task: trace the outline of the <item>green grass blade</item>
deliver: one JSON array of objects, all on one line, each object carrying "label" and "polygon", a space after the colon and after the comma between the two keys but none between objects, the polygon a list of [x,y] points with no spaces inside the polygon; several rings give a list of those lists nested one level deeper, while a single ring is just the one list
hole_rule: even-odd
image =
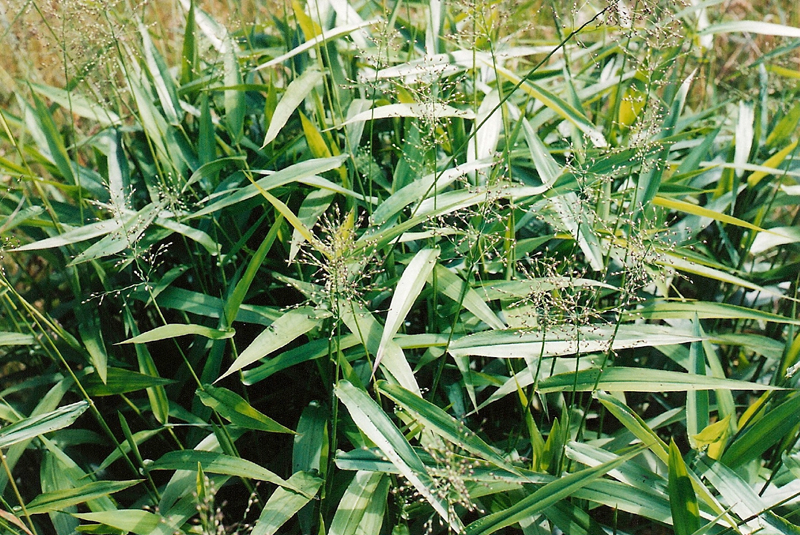
[{"label": "green grass blade", "polygon": [[770,385],[726,379],[709,376],[655,369],[621,367],[617,366],[602,370],[590,369],[554,375],[541,381],[539,385],[539,391],[545,393],[567,391],[592,391],[596,389],[617,392],[637,391],[642,392],[672,392],[679,391],[694,392],[714,389],[747,390],[773,390],[778,388]]},{"label": "green grass blade", "polygon": [[88,403],[82,401],[59,408],[53,411],[24,419],[0,429],[0,448],[5,448],[11,445],[34,438],[40,435],[70,426],[89,407]]},{"label": "green grass blade", "polygon": [[501,511],[490,514],[468,525],[465,534],[470,535],[488,535],[506,527],[511,526],[526,518],[530,518],[548,507],[569,496],[641,452],[636,451],[612,461],[598,466],[567,475],[545,485],[526,497]]},{"label": "green grass blade", "polygon": [[516,471],[496,451],[460,422],[435,405],[399,386],[390,384],[385,381],[377,381],[376,388],[409,412],[424,425],[426,429],[459,446],[467,451],[511,472]]},{"label": "green grass blade", "polygon": [[435,267],[435,273],[439,290],[445,295],[455,302],[460,304],[469,311],[493,329],[500,330],[505,329],[506,325],[502,322],[475,290],[466,282],[453,272],[437,263]]},{"label": "green grass blade", "polygon": [[224,320],[226,325],[231,325],[235,319],[250,287],[258,272],[264,260],[271,249],[280,229],[283,220],[280,216],[273,224],[269,231],[257,250],[252,256],[241,278],[236,284],[232,293],[225,303],[224,314]]},{"label": "green grass blade", "polygon": [[[296,486],[267,469],[251,461],[217,452],[194,450],[176,450],[165,454],[157,460],[147,465],[148,470],[185,470],[189,471],[196,470],[199,463],[204,472],[238,477],[246,479],[254,479],[269,482],[302,494],[306,492],[302,486]],[[308,498],[314,497],[311,493]]]},{"label": "green grass blade", "polygon": [[309,69],[302,74],[288,85],[284,94],[274,111],[273,116],[261,147],[262,149],[271,143],[278,135],[284,127],[291,116],[298,107],[318,84],[323,80],[324,74],[317,70]]},{"label": "green grass blade", "polygon": [[780,315],[751,308],[721,303],[701,301],[658,301],[644,305],[644,306],[624,315],[624,319],[628,320],[643,318],[652,320],[673,319],[684,319],[691,320],[694,315],[700,319],[737,319],[772,322],[780,324],[800,325],[800,320],[785,317]]},{"label": "green grass blade", "polygon": [[458,517],[451,515],[445,502],[433,493],[435,485],[425,466],[402,434],[385,413],[365,392],[346,381],[340,381],[335,388],[335,394],[346,407],[358,427],[383,453],[390,461],[451,528],[460,533],[463,528]]},{"label": "green grass blade", "polygon": [[165,385],[174,383],[174,380],[138,373],[133,371],[115,367],[108,367],[106,371],[106,375],[104,379],[98,374],[92,374],[85,378],[82,383],[87,392],[92,396],[106,396],[123,394],[145,389],[162,387]]},{"label": "green grass blade", "polygon": [[735,469],[749,462],[762,454],[778,442],[783,440],[787,433],[800,422],[800,396],[795,395],[790,397],[780,404],[772,408],[765,415],[749,425],[727,447],[720,461],[728,466]]},{"label": "green grass blade", "polygon": [[99,523],[124,532],[130,532],[139,535],[151,535],[156,528],[163,520],[161,516],[156,514],[141,510],[125,509],[120,510],[92,512],[90,513],[73,513],[73,516],[82,520]]},{"label": "green grass blade", "polygon": [[232,338],[236,332],[232,329],[221,330],[194,324],[166,324],[128,339],[117,344],[140,344],[162,340],[176,338],[181,336],[192,335],[200,336],[214,340],[218,340]]},{"label": "green grass blade", "polygon": [[669,470],[668,487],[673,524],[675,535],[692,535],[700,526],[699,508],[694,490],[681,454],[673,440],[669,447],[669,461],[668,466]]},{"label": "green grass blade", "polygon": [[274,535],[290,519],[308,503],[321,487],[323,480],[306,472],[297,472],[287,481],[291,486],[302,490],[302,492],[295,492],[279,487],[272,495],[265,505],[250,535]]},{"label": "green grass blade", "polygon": [[244,119],[246,113],[245,96],[244,91],[236,87],[242,84],[242,76],[237,55],[237,44],[231,36],[226,36],[222,52],[224,65],[224,83],[226,87],[224,94],[225,121],[234,142],[238,142],[243,134]]},{"label": "green grass blade", "polygon": [[219,415],[233,423],[245,428],[272,433],[280,433],[295,434],[292,430],[282,425],[254,408],[243,398],[237,394],[227,389],[206,384],[203,388],[197,390],[197,394],[203,404],[216,411]]},{"label": "green grass blade", "polygon": [[[377,492],[379,487],[387,475],[382,473],[358,471],[348,486],[341,500],[331,523],[328,533],[330,535],[355,535],[371,503],[375,500],[380,500],[380,496]],[[385,495],[383,504],[385,508]]]},{"label": "green grass blade", "polygon": [[40,514],[63,510],[68,507],[110,495],[139,484],[140,480],[124,480],[122,481],[99,481],[86,484],[75,488],[44,493],[38,496],[26,505],[27,514]]},{"label": "green grass blade", "polygon": [[318,326],[330,313],[321,309],[309,307],[302,307],[291,311],[279,318],[260,334],[256,338],[238,357],[231,365],[217,380],[218,381],[254,363],[274,351],[279,349]]},{"label": "green grass blade", "polygon": [[376,370],[384,355],[387,343],[393,339],[422,289],[429,275],[437,264],[437,259],[440,253],[438,249],[425,249],[418,251],[406,268],[397,284],[392,298],[373,367],[373,372]]}]

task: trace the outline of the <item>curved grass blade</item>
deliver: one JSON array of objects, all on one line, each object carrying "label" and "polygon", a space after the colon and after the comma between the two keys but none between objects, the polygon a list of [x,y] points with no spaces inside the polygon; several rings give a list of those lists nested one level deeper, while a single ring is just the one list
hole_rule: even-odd
[{"label": "curved grass blade", "polygon": [[238,357],[231,365],[216,381],[219,381],[233,373],[240,370],[282,347],[308,332],[319,325],[330,313],[321,309],[309,307],[301,307],[285,314],[276,320],[260,334],[256,338]]},{"label": "curved grass blade", "polygon": [[402,324],[423,287],[429,275],[437,264],[437,259],[440,253],[439,249],[422,249],[414,257],[404,271],[396,286],[389,309],[373,367],[373,374],[383,358],[387,343],[392,340]]},{"label": "curved grass blade", "polygon": [[435,484],[425,466],[400,431],[392,422],[383,410],[362,390],[357,388],[347,381],[342,380],[334,387],[335,394],[346,407],[357,426],[383,453],[400,472],[416,489],[450,527],[458,533],[464,530],[459,518],[450,514],[446,502],[434,494]]},{"label": "curved grass blade", "polygon": [[746,427],[743,433],[736,437],[734,441],[729,444],[720,461],[734,469],[738,468],[759,456],[779,441],[783,440],[787,433],[800,422],[800,396],[795,395],[768,411],[765,415]]},{"label": "curved grass blade", "polygon": [[673,439],[669,447],[669,459],[668,466],[669,470],[668,487],[673,524],[675,535],[692,535],[700,526],[699,508],[696,496],[683,459]]},{"label": "curved grass blade", "polygon": [[293,487],[301,490],[301,492],[296,492],[280,487],[274,492],[265,505],[250,535],[274,535],[290,519],[307,504],[311,501],[322,485],[323,480],[306,472],[297,472],[286,482]]},{"label": "curved grass blade", "polygon": [[34,438],[40,435],[70,426],[84,412],[90,407],[84,400],[76,403],[62,407],[50,412],[33,417],[29,417],[0,429],[0,449],[5,448],[11,445]]},{"label": "curved grass blade", "polygon": [[162,516],[142,510],[126,509],[121,510],[105,511],[86,513],[72,513],[72,515],[79,519],[102,524],[121,531],[134,533],[138,535],[150,535],[163,520]]},{"label": "curved grass blade", "polygon": [[501,511],[488,515],[468,525],[465,530],[466,535],[489,535],[503,528],[514,525],[522,520],[533,516],[574,493],[640,453],[638,450],[604,464],[565,476],[545,485],[526,497]]},{"label": "curved grass blade", "polygon": [[121,481],[97,481],[75,488],[44,493],[38,496],[26,505],[27,514],[40,514],[63,510],[68,507],[110,495],[139,484],[140,480],[125,480]]},{"label": "curved grass blade", "polygon": [[355,23],[350,25],[342,26],[325,31],[323,33],[295,48],[289,52],[273,59],[256,67],[254,70],[259,70],[279,64],[295,56],[313,48],[320,44],[351,33],[355,31],[378,23],[381,19],[373,19],[371,20]]},{"label": "curved grass blade", "polygon": [[[189,471],[196,470],[199,463],[204,472],[234,476],[246,479],[253,479],[270,482],[276,485],[290,489],[301,494],[305,494],[305,490],[300,486],[295,486],[269,470],[251,461],[217,452],[196,450],[169,451],[157,460],[147,465],[147,470],[185,470]],[[306,497],[314,497],[312,493]]]},{"label": "curved grass blade", "polygon": [[324,76],[322,72],[312,69],[308,69],[302,74],[288,85],[284,94],[274,111],[273,116],[261,147],[263,149],[273,141],[281,131],[290,117],[301,103],[322,80]]},{"label": "curved grass blade", "polygon": [[106,377],[104,378],[97,374],[90,375],[83,381],[83,385],[89,395],[96,396],[106,396],[122,394],[150,388],[162,387],[175,382],[173,380],[140,373],[120,368],[110,367],[106,369]]},{"label": "curved grass blade", "polygon": [[218,340],[232,338],[235,334],[235,330],[229,329],[222,330],[194,324],[166,324],[140,334],[124,341],[120,342],[114,345],[129,344],[140,344],[162,340],[175,338],[188,335],[195,335],[214,340]]},{"label": "curved grass blade", "polygon": [[227,389],[206,384],[196,392],[202,403],[208,407],[216,411],[219,415],[233,423],[244,428],[267,432],[294,434],[292,430],[280,424],[254,408],[243,398],[237,394]]},{"label": "curved grass blade", "polygon": [[[372,503],[382,499],[378,490],[381,486],[388,491],[388,485],[383,481],[387,479],[386,473],[358,471],[348,486],[341,500],[331,523],[328,533],[330,535],[356,535],[358,529]],[[382,505],[385,509],[386,501],[385,491]]]},{"label": "curved grass blade", "polygon": [[601,369],[590,369],[554,375],[541,381],[538,388],[541,393],[572,391],[584,391],[603,390],[611,392],[671,392],[680,391],[692,392],[704,390],[721,389],[749,391],[753,390],[777,390],[775,386],[751,382],[717,378],[710,376],[656,369],[616,367]]},{"label": "curved grass blade", "polygon": [[490,446],[460,422],[435,405],[429,402],[400,386],[390,384],[385,381],[378,381],[375,388],[383,393],[413,415],[418,420],[430,431],[455,444],[469,452],[511,472],[515,472],[514,467],[510,465]]}]

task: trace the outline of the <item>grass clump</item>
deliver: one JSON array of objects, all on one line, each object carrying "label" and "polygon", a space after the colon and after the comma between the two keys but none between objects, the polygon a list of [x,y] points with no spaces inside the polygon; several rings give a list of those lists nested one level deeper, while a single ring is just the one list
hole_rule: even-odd
[{"label": "grass clump", "polygon": [[[798,454],[797,220],[799,107],[793,66],[800,36],[791,21],[736,20],[717,5],[644,2],[564,6],[539,2],[413,3],[291,2],[267,11],[231,4],[222,12],[188,0],[151,10],[122,4],[80,12],[106,26],[84,55],[65,37],[77,24],[65,15],[47,31],[60,47],[59,72],[6,81],[0,120],[0,166],[3,249],[2,324],[0,523],[11,533],[492,533],[795,532]],[[45,22],[52,7],[33,1],[5,10],[6,38]],[[727,74],[721,47],[754,36],[775,47],[750,56],[736,76]],[[181,32],[149,23],[156,13],[180,21]]]}]

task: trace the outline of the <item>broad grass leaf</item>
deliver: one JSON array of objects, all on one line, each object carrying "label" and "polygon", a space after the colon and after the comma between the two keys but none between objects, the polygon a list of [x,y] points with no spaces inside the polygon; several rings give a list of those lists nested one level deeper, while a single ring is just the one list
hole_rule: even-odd
[{"label": "broad grass leaf", "polygon": [[224,374],[219,377],[218,381],[244,368],[279,349],[318,326],[330,313],[324,310],[311,307],[302,307],[290,311],[279,318],[269,326],[243,351],[239,355]]},{"label": "broad grass leaf", "polygon": [[716,389],[720,390],[724,389],[748,391],[753,390],[776,390],[775,386],[743,381],[657,369],[638,368],[614,366],[602,370],[590,369],[554,375],[539,382],[538,389],[541,393],[569,391],[583,391],[604,390],[610,392],[670,392],[681,391],[692,392]]},{"label": "broad grass leaf", "polygon": [[243,371],[242,380],[244,385],[251,385],[263,380],[280,371],[307,361],[321,358],[329,355],[332,346],[342,351],[349,349],[361,343],[360,338],[354,334],[346,334],[330,341],[325,338],[313,340],[307,343],[274,356],[259,366]]},{"label": "broad grass leaf", "polygon": [[611,349],[623,349],[688,343],[697,340],[695,336],[677,329],[652,325],[621,325],[617,328],[593,325],[576,327],[555,327],[543,332],[522,332],[514,330],[501,330],[482,332],[455,339],[448,347],[448,352],[454,356],[481,356],[501,358],[547,357],[604,351]]},{"label": "broad grass leaf", "polygon": [[756,255],[763,253],[773,248],[788,244],[792,244],[800,242],[800,229],[796,226],[785,226],[781,227],[773,227],[769,229],[769,233],[759,233],[755,238],[750,248],[750,253]]},{"label": "broad grass leaf", "polygon": [[394,294],[391,301],[373,366],[373,373],[383,358],[386,349],[387,343],[393,339],[420,293],[429,275],[437,264],[437,260],[440,253],[439,249],[430,249],[426,248],[419,251],[412,259],[404,271],[394,290]]},{"label": "broad grass leaf", "polygon": [[472,110],[456,108],[445,104],[435,102],[433,103],[403,103],[384,105],[361,112],[350,118],[339,126],[345,126],[360,122],[402,117],[425,118],[436,119],[450,117],[455,117],[468,120],[475,119],[475,114]]},{"label": "broad grass leaf", "polygon": [[327,470],[328,448],[328,433],[327,429],[329,416],[329,412],[316,401],[312,401],[302,412],[294,438],[292,453],[292,467],[294,472],[301,471],[311,472],[315,470],[324,476]]},{"label": "broad grass leaf", "polygon": [[[334,193],[330,191],[322,189],[318,189],[310,192],[303,201],[298,211],[297,216],[298,220],[308,229],[313,229],[321,215],[328,209],[335,197]],[[301,245],[306,241],[299,230],[294,227],[289,254],[288,261],[293,262],[300,250]]]},{"label": "broad grass leaf", "polygon": [[140,24],[139,29],[147,67],[162,109],[169,124],[179,125],[182,118],[182,111],[178,98],[177,89],[163,58],[154,45],[147,29],[144,25]]},{"label": "broad grass leaf", "polygon": [[345,406],[358,427],[383,453],[389,460],[450,527],[460,533],[463,527],[458,517],[451,515],[445,501],[433,493],[435,485],[425,466],[400,431],[392,422],[380,406],[363,391],[346,381],[339,381],[334,390],[335,394]]},{"label": "broad grass leaf", "polygon": [[731,468],[735,469],[758,457],[775,444],[784,440],[786,436],[800,421],[800,396],[792,395],[778,405],[772,407],[761,417],[751,422],[740,432],[728,446],[721,459],[722,462]]},{"label": "broad grass leaf", "polygon": [[651,204],[669,209],[707,218],[721,222],[760,232],[772,232],[758,226],[734,217],[690,203],[664,197],[656,196],[651,202]]},{"label": "broad grass leaf", "polygon": [[410,412],[412,416],[423,424],[426,429],[469,452],[511,472],[516,471],[496,451],[461,422],[457,420],[435,405],[400,386],[390,384],[385,381],[378,381],[375,387],[404,409]]},{"label": "broad grass leaf", "polygon": [[96,122],[102,126],[108,127],[121,124],[121,119],[117,114],[106,107],[101,106],[77,92],[70,92],[66,90],[29,81],[28,86],[37,93],[58,104],[73,114]]},{"label": "broad grass leaf", "polygon": [[311,92],[323,79],[324,75],[321,71],[313,69],[308,69],[302,74],[288,85],[281,100],[278,102],[261,147],[263,148],[270,144],[279,134],[293,113],[303,101]]},{"label": "broad grass leaf", "polygon": [[[692,437],[708,426],[709,420],[709,393],[704,390],[687,391],[686,408],[686,423],[690,444],[694,447],[695,443]],[[703,378],[706,374],[706,357],[703,342],[705,335],[699,320],[696,316],[692,322],[695,334],[699,340],[690,344],[689,354],[688,373]]]},{"label": "broad grass leaf", "polygon": [[774,290],[768,287],[764,287],[746,280],[730,273],[731,269],[720,269],[697,262],[683,258],[674,253],[664,252],[664,259],[656,261],[657,264],[673,268],[677,270],[700,275],[707,278],[753,290],[763,294],[783,298],[792,299],[782,293]]},{"label": "broad grass leaf", "polygon": [[[667,482],[664,477],[637,463],[626,463],[613,470],[609,471],[608,475],[630,487],[632,491],[643,490],[665,495],[667,491]],[[591,467],[600,465],[618,458],[617,454],[598,446],[576,441],[569,441],[565,446],[564,453],[567,458]],[[668,510],[666,516],[670,516]]]},{"label": "broad grass leaf", "polygon": [[281,527],[309,502],[322,486],[323,480],[306,472],[297,472],[286,482],[292,486],[302,490],[302,492],[296,492],[282,488],[277,488],[265,505],[250,535],[273,535],[279,531]]},{"label": "broad grass leaf", "polygon": [[[328,535],[355,535],[364,517],[372,502],[382,500],[381,507],[386,508],[386,491],[389,485],[381,484],[388,475],[378,472],[372,472],[358,471],[348,486],[339,503],[328,531]],[[382,496],[378,491],[379,487],[384,491]]]},{"label": "broad grass leaf", "polygon": [[[156,301],[159,306],[170,309],[179,310],[211,318],[220,318],[220,311],[224,310],[225,304],[222,299],[205,294],[176,287],[168,287],[157,296]],[[283,315],[279,309],[270,307],[242,304],[236,316],[236,321],[267,326],[271,324]],[[146,292],[132,294],[135,298],[146,302],[150,300],[150,294]]]},{"label": "broad grass leaf", "polygon": [[[343,305],[339,313],[340,319],[359,340],[370,353],[376,354],[382,338],[383,327],[368,309],[361,303],[352,301]],[[393,380],[407,389],[418,394],[420,390],[418,383],[401,347],[394,340],[388,340],[385,345],[385,350],[381,364],[384,370]]]},{"label": "broad grass leaf", "polygon": [[179,81],[181,85],[186,85],[193,81],[199,73],[199,53],[196,36],[198,34],[196,30],[197,26],[195,19],[195,5],[194,0],[190,0],[190,4],[187,15],[186,24],[184,29],[182,50],[181,57],[181,65]]},{"label": "broad grass leaf", "polygon": [[221,51],[223,58],[224,71],[223,76],[225,88],[224,95],[225,121],[228,129],[234,142],[238,142],[242,138],[244,122],[246,111],[245,92],[237,86],[242,85],[242,77],[237,54],[238,48],[233,36],[227,35],[223,42],[223,47]]},{"label": "broad grass leaf", "polygon": [[226,157],[216,159],[203,164],[197,169],[192,174],[182,187],[181,190],[183,192],[187,191],[189,187],[196,183],[206,181],[214,177],[222,170],[232,164],[244,163],[247,158],[243,155],[237,155],[235,156]]},{"label": "broad grass leaf", "polygon": [[195,324],[166,324],[128,339],[117,344],[140,344],[174,338],[189,335],[195,335],[214,340],[229,339],[235,335],[235,330],[230,328],[223,330],[217,329]]},{"label": "broad grass leaf", "polygon": [[800,38],[800,28],[773,23],[751,20],[738,20],[723,22],[711,25],[699,32],[699,35],[710,35],[722,33],[731,33],[735,32],[752,33],[764,35]]},{"label": "broad grass leaf", "polygon": [[119,226],[100,240],[83,251],[69,262],[67,266],[73,266],[114,255],[134,246],[155,219],[162,207],[160,204],[150,203],[138,212],[130,212],[123,215]]},{"label": "broad grass leaf", "polygon": [[376,225],[383,225],[409,205],[420,202],[431,195],[435,195],[454,183],[459,177],[493,166],[495,162],[483,160],[456,166],[439,172],[426,175],[402,187],[378,205],[371,216],[371,221]]},{"label": "broad grass leaf", "polygon": [[274,222],[272,227],[256,251],[251,257],[247,267],[225,303],[224,311],[223,324],[230,326],[235,321],[245,297],[263,262],[271,249],[280,229],[283,219],[280,215]]},{"label": "broad grass leaf", "polygon": [[222,52],[225,45],[225,40],[228,36],[227,30],[217,22],[207,13],[201,9],[194,6],[192,0],[180,0],[181,4],[186,11],[194,14],[194,19],[196,24],[201,30],[210,43],[218,52]]},{"label": "broad grass leaf", "polygon": [[624,463],[641,452],[635,451],[607,463],[564,476],[541,487],[523,499],[500,511],[482,517],[466,527],[465,535],[488,535],[506,527],[511,526],[544,510],[548,507],[570,496],[578,490],[604,475],[609,471]]},{"label": "broad grass leaf", "polygon": [[[663,463],[668,466],[669,462],[668,447],[660,438],[633,410],[609,394],[599,391],[593,394],[599,402],[638,439]],[[721,515],[731,526],[735,526],[735,522],[713,496],[692,472],[689,473],[694,491],[711,510],[715,515]]]},{"label": "broad grass leaf", "polygon": [[117,219],[110,219],[89,224],[69,230],[56,236],[21,246],[11,251],[16,252],[41,250],[69,245],[91,239],[99,236],[103,236],[115,231],[122,226],[122,222]]},{"label": "broad grass leaf", "polygon": [[[162,424],[166,424],[169,418],[169,399],[163,386],[151,386],[146,390],[151,409],[156,420]],[[159,377],[159,373],[151,354],[145,345],[141,344],[135,344],[134,348],[137,358],[140,373],[153,377]],[[129,332],[135,336],[139,334],[138,326],[129,307],[124,307],[124,323]]]},{"label": "broad grass leaf", "polygon": [[139,535],[151,535],[155,529],[163,520],[161,516],[156,514],[141,510],[127,509],[93,512],[87,513],[73,513],[73,516],[85,521],[95,522],[126,532],[130,532]]},{"label": "broad grass leaf", "polygon": [[669,461],[668,465],[669,471],[668,487],[673,524],[675,535],[692,535],[700,526],[699,509],[696,496],[683,459],[678,448],[672,439],[669,448]]},{"label": "broad grass leaf", "polygon": [[507,327],[497,316],[480,296],[477,291],[470,287],[469,284],[453,272],[437,263],[433,274],[429,275],[429,282],[435,274],[439,291],[457,303],[465,308],[493,329],[501,330]]},{"label": "broad grass leaf", "polygon": [[44,140],[37,139],[41,145],[42,140],[46,143],[46,150],[45,154],[49,156],[61,175],[69,184],[80,185],[78,180],[77,169],[74,163],[70,158],[65,145],[64,140],[52,115],[46,105],[34,94],[33,98],[36,109],[34,119]]},{"label": "broad grass leaf", "polygon": [[347,35],[361,29],[378,23],[380,19],[371,19],[373,20],[363,21],[352,24],[337,27],[326,31],[312,39],[296,47],[287,53],[273,59],[256,67],[254,70],[261,70],[281,63],[317,46],[317,45],[342,36]]},{"label": "broad grass leaf", "polygon": [[0,431],[0,448],[5,448],[11,445],[60,429],[70,426],[84,412],[90,407],[86,401],[81,401],[61,407],[53,411],[29,417],[4,427]]},{"label": "broad grass leaf", "polygon": [[157,217],[154,223],[159,226],[172,232],[175,232],[192,240],[203,247],[210,256],[217,256],[220,251],[220,245],[205,232],[199,229],[178,222],[170,218],[162,217]]},{"label": "broad grass leaf", "polygon": [[106,396],[123,394],[145,389],[150,388],[161,387],[175,382],[174,380],[153,376],[115,367],[109,367],[106,371],[106,378],[93,374],[85,378],[82,383],[87,392],[92,396]]},{"label": "broad grass leaf", "polygon": [[35,339],[32,335],[22,333],[10,332],[0,332],[0,346],[29,345],[37,343]]},{"label": "broad grass leaf", "polygon": [[243,398],[237,394],[227,389],[206,384],[202,388],[197,390],[197,394],[203,404],[216,411],[219,415],[233,423],[244,428],[273,433],[282,433],[295,434],[292,430],[280,424],[254,408]]},{"label": "broad grass leaf", "polygon": [[773,322],[781,324],[800,325],[800,320],[789,318],[776,314],[752,308],[722,303],[702,301],[658,301],[646,304],[642,307],[627,313],[622,317],[627,320],[638,318],[643,318],[651,320],[674,319],[685,319],[690,320],[695,316],[700,319],[738,319]]},{"label": "broad grass leaf", "polygon": [[[503,112],[498,91],[496,89],[489,92],[482,100],[475,119],[476,124],[480,125],[476,132],[467,149],[467,164],[492,157],[495,153],[503,126]],[[482,181],[473,181],[479,185]]]},{"label": "broad grass leaf", "polygon": [[282,169],[274,173],[232,193],[228,192],[221,198],[189,216],[191,218],[197,218],[236,204],[240,203],[271,189],[294,182],[302,182],[307,178],[335,168],[341,165],[348,158],[347,154],[331,158],[306,160]]},{"label": "broad grass leaf", "polygon": [[483,60],[490,68],[495,69],[498,74],[515,84],[520,84],[520,90],[537,100],[561,117],[571,123],[587,136],[596,148],[608,147],[608,143],[598,128],[587,119],[585,115],[558,96],[541,86],[530,81],[523,81],[519,75],[507,69],[496,64],[492,64]]},{"label": "broad grass leaf", "polygon": [[121,481],[97,481],[75,488],[44,493],[35,498],[26,505],[27,514],[40,514],[63,510],[68,507],[89,501],[115,493],[139,484],[140,480],[123,480]]},{"label": "broad grass leaf", "polygon": [[[147,465],[147,470],[196,470],[199,464],[204,472],[239,477],[245,479],[254,479],[269,482],[295,491],[302,494],[306,491],[300,486],[295,486],[269,470],[251,461],[217,452],[193,450],[176,450],[165,454],[157,460]],[[314,494],[306,496],[311,498]]]}]

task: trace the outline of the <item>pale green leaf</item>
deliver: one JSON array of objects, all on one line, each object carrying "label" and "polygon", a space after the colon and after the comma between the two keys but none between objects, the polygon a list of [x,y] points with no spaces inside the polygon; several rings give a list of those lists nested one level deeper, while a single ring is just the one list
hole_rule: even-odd
[{"label": "pale green leaf", "polygon": [[138,535],[151,535],[163,518],[156,514],[141,510],[127,509],[104,511],[85,513],[73,513],[73,516],[87,521],[99,523],[122,531],[134,533]]},{"label": "pale green leaf", "polygon": [[233,337],[236,332],[232,329],[221,330],[194,324],[166,324],[140,334],[117,344],[139,344],[180,337],[180,336],[195,335],[215,340],[227,339]]}]

